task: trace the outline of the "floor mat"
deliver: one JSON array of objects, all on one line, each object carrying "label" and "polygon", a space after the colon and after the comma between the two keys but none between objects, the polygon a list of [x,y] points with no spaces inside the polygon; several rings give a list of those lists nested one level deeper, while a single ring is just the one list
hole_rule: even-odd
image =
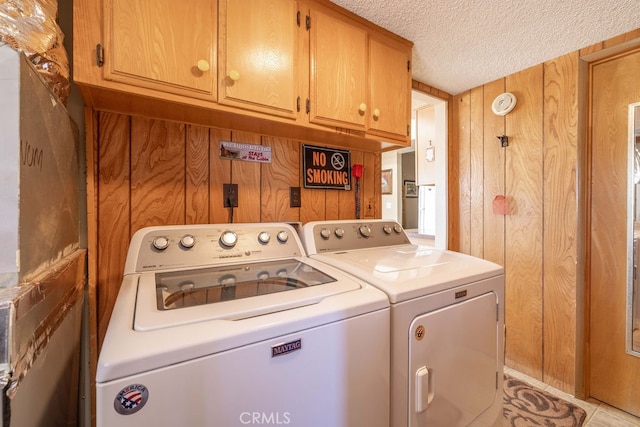
[{"label": "floor mat", "polygon": [[523,427],[539,426],[552,427],[575,427],[582,426],[586,418],[586,412],[576,405],[561,399],[515,378],[505,375],[504,388],[504,426]]}]

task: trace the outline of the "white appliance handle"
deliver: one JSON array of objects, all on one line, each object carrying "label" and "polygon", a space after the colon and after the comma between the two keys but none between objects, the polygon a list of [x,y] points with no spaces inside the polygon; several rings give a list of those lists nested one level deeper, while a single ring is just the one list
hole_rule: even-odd
[{"label": "white appliance handle", "polygon": [[416,413],[424,412],[432,401],[435,394],[433,382],[433,371],[430,371],[425,365],[416,371],[415,378],[415,394],[416,398],[415,409]]}]

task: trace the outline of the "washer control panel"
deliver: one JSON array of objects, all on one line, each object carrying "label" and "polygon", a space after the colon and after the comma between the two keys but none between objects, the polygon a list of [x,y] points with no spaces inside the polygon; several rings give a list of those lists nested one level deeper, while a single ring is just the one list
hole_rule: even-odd
[{"label": "washer control panel", "polygon": [[300,240],[295,229],[289,223],[257,223],[251,224],[180,225],[144,228],[135,233],[131,241],[125,267],[125,273],[161,270],[171,268],[192,267],[231,263],[237,261],[249,260],[253,261],[304,256],[305,254]]},{"label": "washer control panel", "polygon": [[401,225],[394,221],[388,220],[353,220],[349,221],[323,221],[311,222],[304,225],[301,231],[301,237],[309,256],[317,253],[344,251],[349,250],[407,244],[411,243]]}]

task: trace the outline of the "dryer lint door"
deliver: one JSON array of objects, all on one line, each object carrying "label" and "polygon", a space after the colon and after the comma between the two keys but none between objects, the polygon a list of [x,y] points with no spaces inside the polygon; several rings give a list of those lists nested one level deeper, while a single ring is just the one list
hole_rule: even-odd
[{"label": "dryer lint door", "polygon": [[494,292],[487,293],[422,315],[412,321],[409,332],[409,385],[408,414],[409,426],[466,426],[485,411],[491,408],[496,399],[502,399],[498,386],[498,335],[497,298]]}]

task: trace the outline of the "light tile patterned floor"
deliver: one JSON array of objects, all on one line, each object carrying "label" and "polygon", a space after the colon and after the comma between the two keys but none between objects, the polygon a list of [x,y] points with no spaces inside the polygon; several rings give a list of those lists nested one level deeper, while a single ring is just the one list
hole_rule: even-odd
[{"label": "light tile patterned floor", "polygon": [[576,398],[528,376],[512,369],[505,367],[504,372],[506,374],[526,382],[534,386],[547,392],[579,406],[585,410],[587,415],[584,425],[586,427],[629,427],[640,426],[640,418],[631,415],[594,399],[589,399],[585,401]]}]

